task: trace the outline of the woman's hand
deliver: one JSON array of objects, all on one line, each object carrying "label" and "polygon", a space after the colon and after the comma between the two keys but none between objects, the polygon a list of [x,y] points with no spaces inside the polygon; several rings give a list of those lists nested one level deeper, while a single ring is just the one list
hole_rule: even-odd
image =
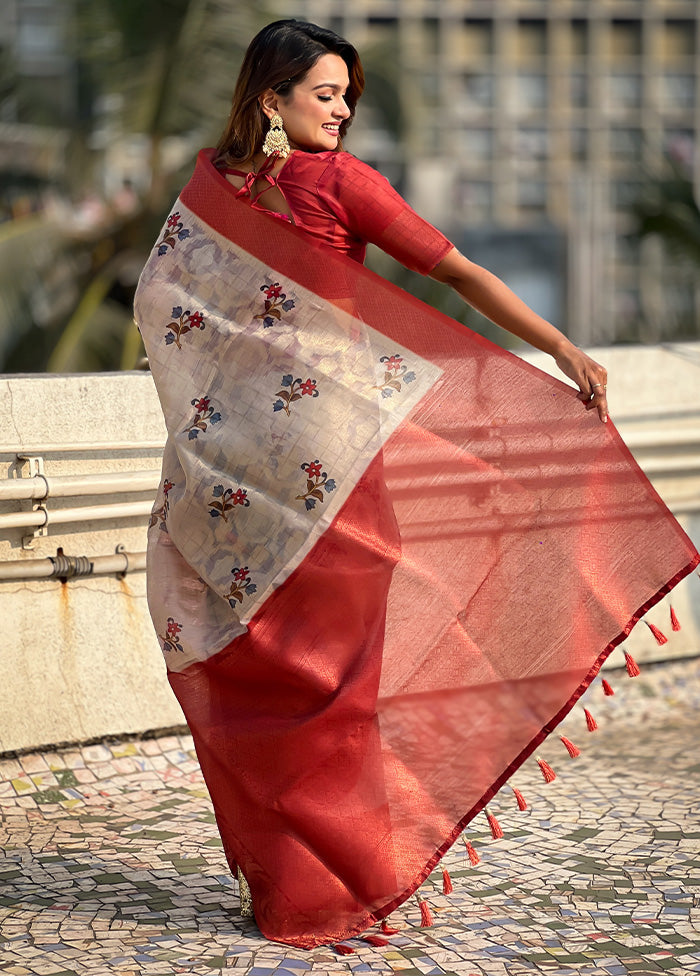
[{"label": "woman's hand", "polygon": [[578,398],[584,403],[587,410],[596,409],[602,422],[607,422],[608,408],[606,392],[607,374],[605,368],[567,340],[565,347],[562,351],[553,354],[555,361],[560,370],[579,387]]},{"label": "woman's hand", "polygon": [[606,394],[607,373],[605,369],[572,343],[555,327],[537,314],[511,291],[502,281],[486,269],[469,261],[454,247],[429,275],[434,279],[448,284],[471,305],[502,328],[552,356],[560,369],[579,387],[579,397],[588,409],[596,409],[602,422],[606,422],[608,413]]}]

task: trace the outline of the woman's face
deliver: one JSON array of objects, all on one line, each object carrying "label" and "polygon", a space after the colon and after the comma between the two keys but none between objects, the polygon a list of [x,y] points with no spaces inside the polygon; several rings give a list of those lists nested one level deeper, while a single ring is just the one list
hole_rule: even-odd
[{"label": "woman's face", "polygon": [[[295,85],[287,97],[277,96],[277,110],[283,120],[286,133],[291,147],[309,151],[333,150],[337,147],[340,124],[352,114],[344,99],[349,83],[347,66],[340,56],[329,53],[319,58],[302,81]],[[269,107],[269,101],[263,107]]]}]

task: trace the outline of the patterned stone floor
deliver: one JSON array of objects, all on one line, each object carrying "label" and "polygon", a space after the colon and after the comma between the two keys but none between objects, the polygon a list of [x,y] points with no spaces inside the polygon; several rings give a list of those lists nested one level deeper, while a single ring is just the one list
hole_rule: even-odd
[{"label": "patterned stone floor", "polygon": [[236,887],[227,870],[189,736],[114,742],[0,760],[1,857],[0,862],[0,970],[9,974],[128,976],[184,973],[202,976],[230,971],[255,976],[351,973],[454,974],[487,976],[610,976],[700,973],[700,662],[649,667],[635,682],[614,673],[615,698],[604,698],[599,688],[590,691],[600,729],[589,735],[580,709],[567,721],[566,734],[585,749],[574,762],[557,740],[542,749],[559,776],[547,786],[533,761],[517,774],[515,783],[531,804],[520,813],[508,788],[492,804],[506,835],[494,842],[483,815],[469,828],[469,837],[482,856],[479,866],[470,866],[461,840],[446,859],[455,887],[452,895],[443,896],[440,871],[424,888],[436,924],[422,929],[415,899],[391,916],[401,930],[381,949],[350,939],[354,954],[342,956],[327,948],[306,952],[263,941],[253,924],[239,918]]}]

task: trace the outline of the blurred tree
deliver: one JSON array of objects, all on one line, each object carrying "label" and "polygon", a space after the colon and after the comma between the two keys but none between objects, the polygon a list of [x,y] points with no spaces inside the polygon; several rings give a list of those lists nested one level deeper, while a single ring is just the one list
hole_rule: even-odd
[{"label": "blurred tree", "polygon": [[685,168],[674,160],[669,160],[666,171],[659,176],[647,178],[642,193],[633,207],[633,213],[636,219],[635,235],[641,238],[656,234],[662,240],[671,254],[700,266],[700,210],[692,181]]},{"label": "blurred tree", "polygon": [[[45,218],[34,218],[27,230],[16,221],[2,229],[0,249],[16,255],[23,273],[11,283],[15,293],[12,303],[0,303],[0,351],[5,371],[74,371],[133,368],[143,354],[130,310],[137,276],[165,215],[165,209],[187,175],[197,148],[216,139],[228,114],[238,63],[249,39],[271,16],[264,3],[242,0],[73,0],[73,18],[68,33],[72,44],[75,90],[73,118],[53,121],[69,125],[71,134],[66,183],[76,199],[98,189],[111,156],[130,137],[139,136],[147,143],[149,180],[135,200],[136,209],[127,215],[107,212],[104,219],[77,233],[66,220],[59,229]],[[51,268],[62,268],[54,288],[48,288]],[[173,141],[178,141],[178,153],[172,153]]]},{"label": "blurred tree", "polygon": [[[649,298],[642,292],[642,311],[643,315],[642,336],[651,341],[698,338],[698,317],[694,296],[700,259],[700,210],[692,176],[690,161],[670,154],[659,173],[645,175],[641,193],[631,209],[635,225],[629,237],[635,242],[660,242],[670,262],[663,263],[663,255],[658,254],[656,260],[662,263]],[[639,341],[636,330],[632,338]]]}]

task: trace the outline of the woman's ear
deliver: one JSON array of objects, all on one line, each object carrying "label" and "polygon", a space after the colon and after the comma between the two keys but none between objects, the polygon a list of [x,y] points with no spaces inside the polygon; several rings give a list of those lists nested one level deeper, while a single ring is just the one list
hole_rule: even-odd
[{"label": "woman's ear", "polygon": [[264,91],[259,97],[259,103],[264,114],[269,118],[278,111],[278,101],[279,97],[275,91],[271,88]]}]

